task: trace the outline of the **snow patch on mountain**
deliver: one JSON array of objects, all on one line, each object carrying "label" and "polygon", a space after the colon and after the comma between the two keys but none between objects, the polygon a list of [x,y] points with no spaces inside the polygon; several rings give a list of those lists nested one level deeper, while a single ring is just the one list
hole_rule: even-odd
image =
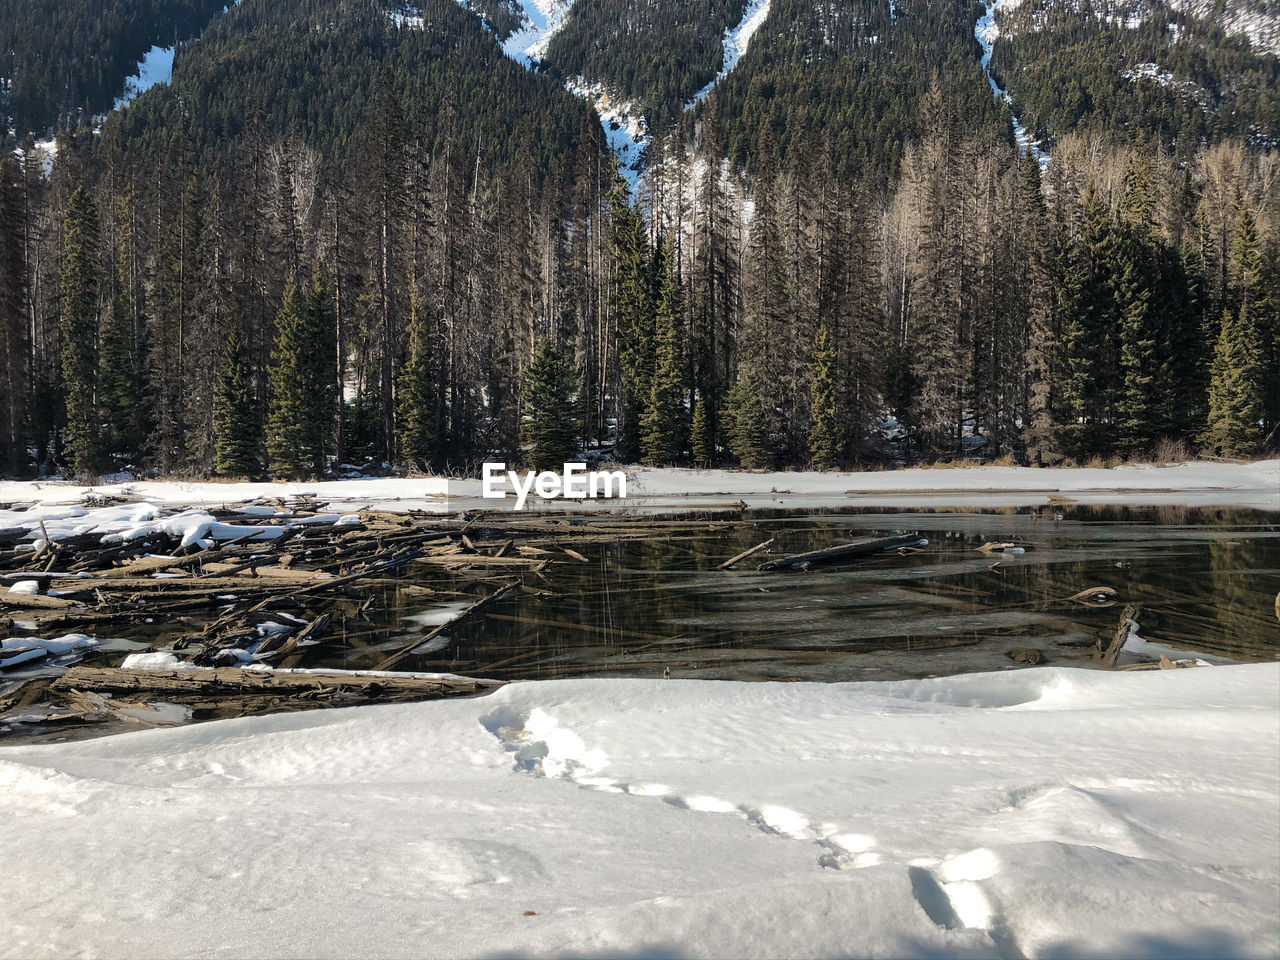
[{"label": "snow patch on mountain", "polygon": [[1280,48],[1280,10],[1274,2],[1239,0],[1223,4],[1220,10],[1216,0],[1167,0],[1172,9],[1215,22],[1227,33],[1246,37],[1257,52],[1276,56]]},{"label": "snow patch on mountain", "polygon": [[406,4],[400,11],[387,11],[387,16],[398,29],[424,30],[424,19],[418,7]]},{"label": "snow patch on mountain", "polygon": [[521,28],[512,33],[502,44],[507,56],[528,66],[544,57],[550,40],[563,24],[573,5],[573,0],[519,0],[523,13],[523,22]]},{"label": "snow patch on mountain", "polygon": [[126,79],[123,95],[116,99],[112,109],[119,109],[129,104],[138,96],[158,83],[167,83],[171,80],[176,47],[172,46],[166,47],[152,46],[138,62],[133,75]]},{"label": "snow patch on mountain", "polygon": [[[1000,7],[1015,8],[1020,0],[993,0],[984,9],[983,15],[979,18],[975,26],[974,35],[982,47],[981,65],[995,98],[1012,107],[1012,98],[999,84],[989,71],[995,42],[1000,37],[1000,29],[996,19],[996,9]],[[1028,129],[1022,125],[1016,115],[1011,113],[1015,140],[1020,154],[1031,153],[1037,160],[1043,170],[1049,165],[1050,156],[1041,146],[1040,141],[1034,138]]]},{"label": "snow patch on mountain", "polygon": [[737,64],[746,51],[753,35],[768,17],[771,5],[770,0],[750,0],[739,23],[725,30],[723,41],[723,53],[722,66],[716,77],[695,94],[685,107],[687,108],[706,98],[712,88],[724,78]]},{"label": "snow patch on mountain", "polygon": [[1137,64],[1123,75],[1125,79],[1135,82],[1142,81],[1151,81],[1165,87],[1170,87],[1183,92],[1208,112],[1214,109],[1211,95],[1201,86],[1191,81],[1177,79],[1173,73],[1155,63],[1146,62]]},{"label": "snow patch on mountain", "polygon": [[649,141],[648,122],[635,103],[614,98],[601,83],[592,84],[579,75],[565,82],[565,89],[593,104],[600,118],[609,147],[620,162],[620,172],[633,191],[640,179],[644,149]]}]

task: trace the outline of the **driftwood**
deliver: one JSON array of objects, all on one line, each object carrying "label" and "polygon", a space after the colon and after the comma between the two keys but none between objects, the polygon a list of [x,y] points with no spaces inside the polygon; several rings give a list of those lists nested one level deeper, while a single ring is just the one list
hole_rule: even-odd
[{"label": "driftwood", "polygon": [[1129,604],[1124,607],[1110,644],[1103,651],[1100,639],[1096,645],[1095,654],[1105,666],[1114,667],[1120,652],[1130,632],[1131,623],[1136,622],[1136,618],[1141,609],[1139,605]]},{"label": "driftwood", "polygon": [[273,670],[249,670],[233,667],[160,670],[84,667],[73,667],[49,685],[54,694],[72,691],[87,691],[117,695],[140,694],[152,697],[208,697],[216,694],[290,696],[322,693],[337,694],[360,694],[367,698],[405,696],[420,698],[464,695],[490,690],[502,685],[501,681],[446,676],[426,677],[411,675],[381,676],[359,671],[350,672],[338,671],[296,672]]},{"label": "driftwood", "polygon": [[734,556],[720,564],[717,569],[722,570],[729,569],[739,562],[767,549],[775,542],[775,538],[769,539]]},{"label": "driftwood", "polygon": [[805,569],[812,565],[831,563],[877,553],[916,542],[920,539],[919,534],[904,534],[887,537],[860,539],[833,547],[784,557],[767,561],[759,565],[758,570],[790,570]]}]

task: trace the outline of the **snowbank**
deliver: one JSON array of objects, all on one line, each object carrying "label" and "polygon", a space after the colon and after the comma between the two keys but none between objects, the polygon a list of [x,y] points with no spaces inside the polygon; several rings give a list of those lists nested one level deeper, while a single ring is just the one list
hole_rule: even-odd
[{"label": "snowbank", "polygon": [[[1144,465],[1114,468],[1044,469],[1013,467],[970,467],[951,469],[912,469],[872,472],[758,472],[628,467],[628,496],[625,500],[529,501],[531,507],[563,510],[567,508],[656,510],[747,502],[750,507],[798,507],[1011,506],[1045,504],[1048,494],[1061,494],[1083,503],[1231,505],[1280,510],[1280,460],[1240,464],[1198,462],[1165,466]],[[439,513],[477,509],[511,509],[515,499],[488,500],[481,497],[481,481],[438,478],[370,478],[306,483],[196,483],[139,481],[87,486],[58,482],[0,482],[0,503],[42,504],[37,510],[0,511],[0,529],[57,520],[60,532],[74,532],[105,523],[156,522],[156,508],[203,507],[238,504],[261,498],[309,497],[337,513],[366,508],[397,511],[420,510]],[[90,494],[142,497],[147,503],[87,510],[76,505]],[[227,533],[214,526],[212,540]],[[257,506],[249,508],[269,514],[273,508]]]},{"label": "snowbank", "polygon": [[537,955],[722,956],[1234,956],[1274,956],[1277,950],[1278,772],[1277,716],[1280,667],[1251,665],[1133,674],[1041,669],[888,684],[758,684],[692,681],[586,680],[512,684],[485,698],[250,718],[66,744],[17,747],[0,752],[0,853],[6,866],[5,910],[0,913],[0,953],[11,956],[122,955],[424,956]]}]

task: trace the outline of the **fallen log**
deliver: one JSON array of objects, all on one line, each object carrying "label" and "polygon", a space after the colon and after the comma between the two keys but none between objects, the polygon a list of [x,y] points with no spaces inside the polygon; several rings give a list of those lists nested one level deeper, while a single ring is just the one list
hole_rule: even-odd
[{"label": "fallen log", "polygon": [[775,542],[775,538],[771,538],[738,554],[718,565],[717,569],[722,570],[728,569],[741,561],[759,553],[765,550]]},{"label": "fallen log", "polygon": [[767,561],[759,565],[758,570],[790,570],[805,569],[812,565],[830,563],[872,554],[913,543],[921,539],[919,535],[912,533],[879,538],[871,538],[856,540],[829,548],[788,556]]},{"label": "fallen log", "polygon": [[364,671],[312,671],[249,670],[233,667],[157,670],[91,667],[74,667],[50,684],[53,693],[92,692],[121,695],[208,697],[212,694],[290,696],[323,693],[361,695],[368,698],[406,696],[425,697],[465,695],[490,690],[503,685],[502,681],[447,676],[379,675]]}]

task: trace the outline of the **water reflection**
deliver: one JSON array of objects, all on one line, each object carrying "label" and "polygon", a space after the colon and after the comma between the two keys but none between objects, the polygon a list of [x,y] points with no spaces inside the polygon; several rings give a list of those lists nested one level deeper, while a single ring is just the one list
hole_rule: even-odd
[{"label": "water reflection", "polygon": [[[1280,628],[1272,612],[1280,578],[1280,528],[1275,514],[1242,509],[1142,508],[1062,505],[1031,509],[871,511],[814,514],[754,512],[726,534],[651,542],[605,543],[582,549],[590,564],[560,563],[526,582],[525,592],[449,633],[400,665],[400,669],[450,671],[513,679],[588,676],[658,676],[668,666],[676,677],[840,680],[905,677],[1013,667],[1007,653],[1018,648],[1038,650],[1049,664],[1083,663],[1096,637],[1113,632],[1122,603],[1140,603],[1142,636],[1179,648],[1245,660],[1275,660],[1280,649]],[[318,649],[310,665],[366,667],[424,630],[421,624],[458,606],[458,597],[426,597],[423,589],[445,585],[417,573],[344,621],[349,648]],[[715,570],[717,563],[771,536],[785,553],[819,549],[845,538],[917,530],[931,542],[920,553],[876,555],[842,566],[801,573]],[[1084,589],[1101,586],[1116,590],[1116,606],[1084,606],[1067,598]],[[985,554],[976,549],[987,541],[1017,541],[1027,552]]]}]

